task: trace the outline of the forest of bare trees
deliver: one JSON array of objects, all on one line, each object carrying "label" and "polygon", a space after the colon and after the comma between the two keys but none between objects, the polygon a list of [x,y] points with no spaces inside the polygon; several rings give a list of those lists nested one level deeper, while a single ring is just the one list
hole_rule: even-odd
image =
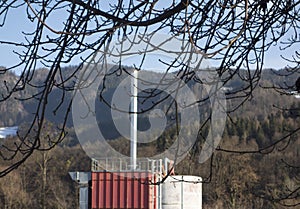
[{"label": "forest of bare trees", "polygon": [[[299,86],[297,80],[300,76],[299,31],[300,2],[293,0],[280,1],[272,0],[172,0],[168,1],[156,0],[151,1],[135,0],[102,1],[94,0],[8,0],[0,2],[0,33],[5,33],[5,27],[14,17],[10,14],[14,11],[25,13],[27,22],[31,28],[19,32],[23,34],[24,40],[18,40],[0,37],[1,46],[12,47],[19,62],[0,68],[0,105],[3,113],[11,111],[14,104],[18,104],[14,116],[4,115],[1,122],[4,126],[13,125],[16,119],[24,117],[26,124],[15,139],[10,142],[1,143],[0,152],[1,163],[0,178],[14,178],[8,181],[0,179],[1,188],[11,188],[4,191],[13,194],[17,190],[22,197],[14,208],[32,204],[39,208],[54,208],[47,200],[63,197],[56,188],[48,193],[49,178],[56,177],[51,174],[54,153],[61,152],[62,145],[70,136],[69,127],[72,123],[72,107],[76,93],[82,93],[87,86],[97,83],[99,78],[104,81],[96,97],[110,109],[115,108],[104,96],[111,86],[110,76],[114,75],[116,80],[132,73],[125,67],[127,58],[135,47],[144,43],[146,47],[133,52],[139,59],[129,67],[142,71],[147,63],[147,58],[154,50],[172,54],[171,59],[157,58],[157,62],[161,64],[161,71],[166,77],[170,73],[176,74],[176,79],[163,83],[166,90],[174,83],[178,85],[178,91],[184,86],[199,85],[193,90],[198,91],[209,86],[210,92],[193,101],[197,106],[206,108],[207,102],[216,97],[214,104],[221,105],[226,116],[226,123],[220,144],[211,144],[214,151],[203,165],[207,168],[198,170],[202,165],[197,163],[201,150],[205,144],[204,140],[211,126],[216,122],[212,111],[207,111],[201,119],[201,123],[195,125],[198,135],[193,146],[185,159],[176,165],[176,169],[183,172],[187,170],[194,174],[206,176],[207,182],[219,191],[208,190],[205,201],[208,205],[219,199],[223,208],[239,208],[250,199],[254,208],[299,207],[300,197],[298,150],[299,144],[299,100],[295,100]],[[143,91],[143,100],[152,102],[154,107],[165,101],[169,102],[164,110],[172,114],[176,125],[180,117],[178,101],[176,97],[169,101],[163,92],[152,87],[150,91]],[[30,195],[26,173],[27,167],[34,161],[35,175],[39,175],[35,190],[42,190],[34,203],[28,201]],[[287,66],[282,70],[264,70],[266,61],[266,53],[276,49]],[[157,143],[164,142],[151,147],[140,147],[151,153],[162,150],[161,146],[172,142],[172,136],[179,136],[179,125],[164,139],[158,138]],[[168,46],[169,39],[162,36],[160,42],[154,41],[155,34],[164,34],[177,40],[180,46]],[[224,92],[225,105],[217,98],[222,89],[233,86],[237,88]],[[12,196],[2,195],[0,200],[11,201]],[[63,208],[65,204],[69,204],[67,200],[58,200],[62,205],[55,208]],[[48,120],[56,121],[49,132]],[[160,95],[161,100],[153,102],[153,95]],[[107,64],[111,55],[115,56],[113,63]],[[8,184],[13,181],[18,182],[17,187],[13,187]],[[249,109],[250,103],[262,108]],[[227,164],[225,159],[230,159],[238,163]],[[271,80],[264,80],[265,75],[272,76]],[[213,67],[206,67],[206,62],[212,63]],[[101,64],[101,68],[93,67],[95,63]],[[227,179],[225,173],[231,174],[232,178]],[[69,65],[75,65],[66,71]],[[263,163],[256,166],[254,162]],[[106,70],[112,64],[113,68]],[[182,51],[175,51],[176,47]],[[254,179],[250,183],[247,179]]]}]

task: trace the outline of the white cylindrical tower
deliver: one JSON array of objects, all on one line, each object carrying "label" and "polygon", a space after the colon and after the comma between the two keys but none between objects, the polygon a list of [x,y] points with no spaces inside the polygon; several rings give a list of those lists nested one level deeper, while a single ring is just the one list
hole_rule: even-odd
[{"label": "white cylindrical tower", "polygon": [[162,185],[162,209],[202,209],[202,185],[201,181],[202,181],[201,177],[196,176],[174,175],[175,176],[170,176],[166,179]]}]

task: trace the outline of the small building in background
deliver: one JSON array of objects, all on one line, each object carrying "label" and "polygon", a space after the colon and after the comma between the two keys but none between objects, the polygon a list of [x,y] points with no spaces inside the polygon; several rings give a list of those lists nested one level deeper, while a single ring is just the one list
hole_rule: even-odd
[{"label": "small building in background", "polygon": [[14,126],[10,127],[0,127],[0,140],[1,138],[3,139],[10,136],[15,136],[17,135],[18,127],[19,126]]}]

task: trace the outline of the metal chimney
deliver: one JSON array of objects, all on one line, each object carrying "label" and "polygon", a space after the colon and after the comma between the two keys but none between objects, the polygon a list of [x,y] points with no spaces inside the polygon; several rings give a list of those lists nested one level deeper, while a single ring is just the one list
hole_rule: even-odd
[{"label": "metal chimney", "polygon": [[133,74],[131,81],[131,111],[130,118],[131,116],[130,135],[131,145],[130,154],[131,158],[130,161],[131,168],[132,170],[136,170],[136,165],[137,165],[136,161],[137,153],[137,117],[138,105],[137,101],[138,93],[138,71],[134,69]]}]

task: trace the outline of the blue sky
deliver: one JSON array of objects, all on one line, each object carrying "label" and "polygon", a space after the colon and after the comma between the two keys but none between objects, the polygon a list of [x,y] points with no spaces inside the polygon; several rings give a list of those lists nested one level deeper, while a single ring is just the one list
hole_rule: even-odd
[{"label": "blue sky", "polygon": [[[22,9],[11,10],[8,16],[6,25],[0,29],[0,40],[19,42],[26,42],[22,31],[28,32],[32,32],[35,26],[35,23],[32,23],[27,20],[26,14],[23,6]],[[266,52],[265,64],[264,68],[270,68],[279,69],[285,67],[288,63],[279,56],[282,54],[288,58],[295,54],[296,46],[285,51],[280,51],[278,46],[274,47],[271,47],[269,51]],[[8,67],[17,63],[18,59],[17,55],[13,54],[13,50],[21,51],[22,49],[10,46],[4,44],[0,44],[0,52],[1,56],[0,61],[0,66]],[[47,23],[52,26],[59,29],[59,22],[63,21],[66,18],[60,17],[58,13],[57,15],[52,21]],[[78,64],[76,63],[69,63],[72,64]]]}]

